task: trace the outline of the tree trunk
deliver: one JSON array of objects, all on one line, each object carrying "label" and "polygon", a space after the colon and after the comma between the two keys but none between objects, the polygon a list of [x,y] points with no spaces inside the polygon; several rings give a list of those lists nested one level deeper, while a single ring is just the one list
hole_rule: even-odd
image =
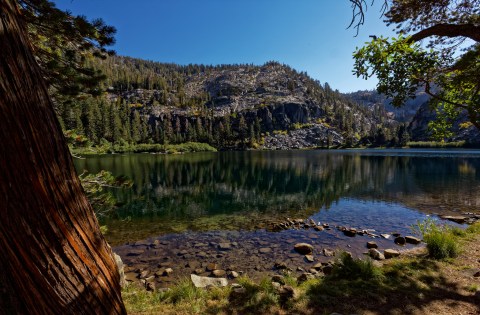
[{"label": "tree trunk", "polygon": [[121,297],[118,272],[110,248],[101,234],[93,210],[85,196],[75,171],[71,157],[48,95],[45,83],[34,57],[26,33],[26,27],[22,22],[14,0],[0,0],[0,313],[27,314],[126,314]]}]

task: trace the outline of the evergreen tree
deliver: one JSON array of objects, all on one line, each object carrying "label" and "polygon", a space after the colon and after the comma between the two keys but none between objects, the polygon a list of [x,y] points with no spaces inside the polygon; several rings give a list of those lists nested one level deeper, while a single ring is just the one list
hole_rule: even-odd
[{"label": "evergreen tree", "polygon": [[142,139],[142,128],[140,115],[138,111],[134,111],[133,115],[132,128],[132,138],[134,142],[135,143],[140,143]]}]

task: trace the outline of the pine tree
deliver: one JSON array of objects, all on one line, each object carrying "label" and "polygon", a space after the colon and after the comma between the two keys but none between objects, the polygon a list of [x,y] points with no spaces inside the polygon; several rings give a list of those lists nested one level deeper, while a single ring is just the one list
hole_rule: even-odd
[{"label": "pine tree", "polygon": [[141,128],[142,128],[141,124],[141,120],[139,112],[135,110],[133,114],[132,129],[132,138],[135,144],[136,143],[140,143],[142,139],[142,133]]}]

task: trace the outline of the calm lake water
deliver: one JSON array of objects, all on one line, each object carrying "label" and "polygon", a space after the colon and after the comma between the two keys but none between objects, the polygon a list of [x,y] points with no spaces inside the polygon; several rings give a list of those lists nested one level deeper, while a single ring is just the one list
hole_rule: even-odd
[{"label": "calm lake water", "polygon": [[[277,238],[285,234],[265,232],[268,222],[283,220],[287,217],[294,218],[312,218],[316,221],[364,229],[374,229],[379,233],[409,233],[411,225],[429,215],[442,214],[459,214],[465,212],[477,212],[480,207],[480,150],[333,150],[329,151],[263,151],[200,153],[177,155],[135,154],[95,156],[74,160],[78,171],[88,170],[93,173],[106,169],[117,176],[125,175],[134,181],[132,189],[111,189],[119,204],[117,213],[99,217],[109,227],[108,240],[114,245],[166,235],[176,235],[178,239],[187,235],[199,235],[203,233],[244,233],[243,238],[254,232],[264,238]],[[343,240],[342,236],[333,234],[322,241],[332,243]],[[289,238],[302,238],[298,231],[285,231]]]}]

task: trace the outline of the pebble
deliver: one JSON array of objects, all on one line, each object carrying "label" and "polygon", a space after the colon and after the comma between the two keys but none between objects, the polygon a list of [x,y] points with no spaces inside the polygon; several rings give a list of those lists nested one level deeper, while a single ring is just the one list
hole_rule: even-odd
[{"label": "pebble", "polygon": [[272,249],[267,247],[263,247],[265,248],[261,248],[259,249],[259,253],[265,254],[273,252],[272,251]]},{"label": "pebble", "polygon": [[218,265],[215,263],[209,263],[206,268],[207,271],[212,271],[218,269]]},{"label": "pebble", "polygon": [[323,254],[327,257],[331,257],[335,256],[335,252],[329,249],[324,248],[322,252],[323,252]]},{"label": "pebble", "polygon": [[216,277],[222,277],[226,275],[226,271],[224,270],[213,270],[212,274]]},{"label": "pebble", "polygon": [[232,247],[231,243],[226,243],[227,242],[223,243],[219,243],[218,245],[218,249],[223,250],[231,250],[232,248]]}]

